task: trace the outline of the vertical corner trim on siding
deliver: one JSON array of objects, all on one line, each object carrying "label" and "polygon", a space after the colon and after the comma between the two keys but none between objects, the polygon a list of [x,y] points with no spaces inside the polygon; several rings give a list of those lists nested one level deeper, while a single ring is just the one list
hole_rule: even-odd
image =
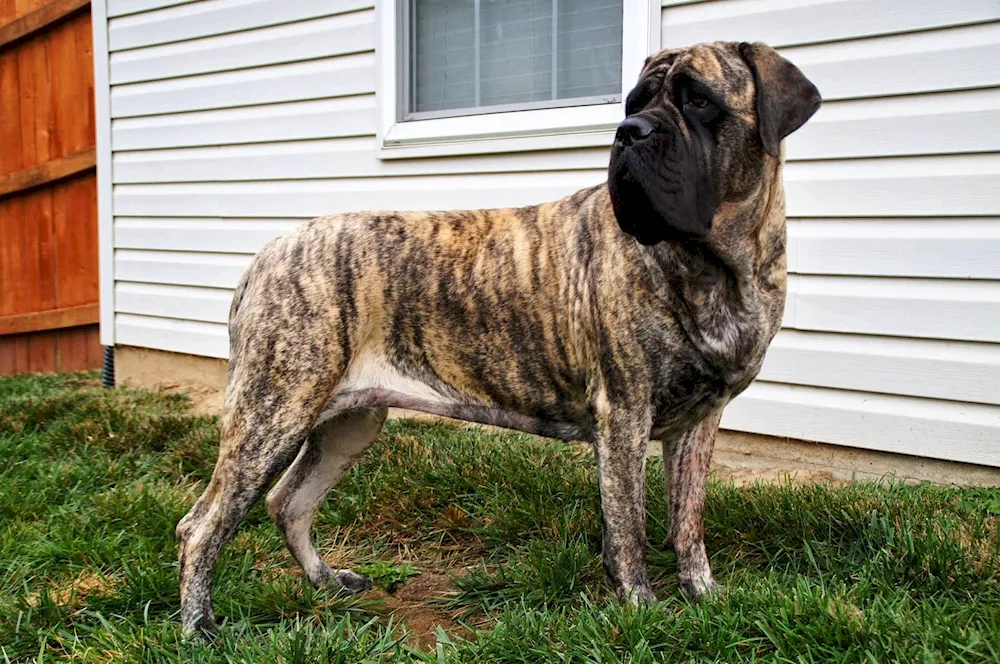
[{"label": "vertical corner trim on siding", "polygon": [[114,258],[111,131],[108,36],[108,21],[107,0],[92,0],[93,59],[94,63],[94,96],[96,143],[99,266],[100,340],[102,345],[113,346],[115,342],[114,283]]}]

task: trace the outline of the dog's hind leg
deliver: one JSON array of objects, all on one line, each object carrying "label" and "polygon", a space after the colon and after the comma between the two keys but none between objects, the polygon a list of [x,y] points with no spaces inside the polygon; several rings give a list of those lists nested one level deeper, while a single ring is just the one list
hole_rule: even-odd
[{"label": "dog's hind leg", "polygon": [[315,426],[294,462],[266,497],[268,512],[282,534],[286,544],[314,586],[319,587],[331,582],[352,593],[368,589],[371,584],[367,579],[346,569],[331,570],[318,553],[311,537],[311,528],[319,507],[329,492],[379,434],[387,415],[386,408],[366,408],[324,418]]},{"label": "dog's hind leg", "polygon": [[176,531],[179,541],[181,620],[184,634],[215,630],[210,590],[213,573],[222,548],[231,539],[239,524],[276,476],[291,464],[329,397],[330,386],[303,372],[285,372],[283,380],[274,380],[267,367],[260,367],[254,372],[235,369],[231,375],[221,424],[220,449],[213,475],[204,493],[178,525]]}]

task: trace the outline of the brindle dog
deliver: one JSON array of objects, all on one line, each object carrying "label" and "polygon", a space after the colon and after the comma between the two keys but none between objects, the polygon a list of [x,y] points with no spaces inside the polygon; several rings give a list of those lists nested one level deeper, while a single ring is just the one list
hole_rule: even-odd
[{"label": "brindle dog", "polygon": [[703,541],[703,511],[707,471],[723,406],[754,379],[782,317],[786,286],[783,139],[809,119],[822,102],[818,91],[795,66],[762,43],[714,43],[661,51],[647,59],[612,147],[608,181],[551,203],[520,208],[418,213],[354,213],[313,220],[262,248],[236,288],[229,317],[231,352],[217,464],[206,491],[178,525],[183,630],[213,629],[210,581],[221,549],[275,477],[286,471],[267,496],[268,511],[311,582],[360,591],[370,586],[364,576],[327,567],[310,539],[311,521],[327,493],[376,437],[390,407],[401,407],[563,439],[591,442],[596,450],[604,528],[603,561],[622,598],[635,604],[654,602],[645,565],[645,449],[650,438],[663,443],[669,501],[669,542],[677,554],[680,581],[687,594],[698,598],[715,587]]}]

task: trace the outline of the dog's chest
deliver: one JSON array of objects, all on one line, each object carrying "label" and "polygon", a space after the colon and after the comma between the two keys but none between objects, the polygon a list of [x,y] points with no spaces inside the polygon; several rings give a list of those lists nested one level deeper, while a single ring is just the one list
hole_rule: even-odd
[{"label": "dog's chest", "polygon": [[701,349],[689,341],[677,348],[657,370],[653,388],[654,433],[675,432],[679,433],[690,429],[713,412],[724,406],[747,387],[759,373],[769,337],[767,330],[755,327],[747,330],[742,340],[745,345],[743,352],[732,354],[730,362],[709,361]]},{"label": "dog's chest", "polygon": [[694,426],[712,412],[726,403],[731,395],[731,388],[723,378],[694,353],[682,353],[675,356],[669,367],[661,370],[653,392],[653,434],[658,435],[669,432],[683,432]]}]

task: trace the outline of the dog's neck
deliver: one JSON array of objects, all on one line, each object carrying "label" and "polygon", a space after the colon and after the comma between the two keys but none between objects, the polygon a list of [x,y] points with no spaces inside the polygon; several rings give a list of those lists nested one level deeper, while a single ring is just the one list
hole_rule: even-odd
[{"label": "dog's neck", "polygon": [[742,374],[749,369],[756,373],[767,346],[780,326],[784,308],[787,277],[785,210],[781,160],[774,160],[760,184],[767,194],[749,196],[744,203],[727,203],[718,215],[726,219],[704,242],[666,241],[640,249],[653,283],[659,282],[664,293],[675,305],[679,324],[708,361],[738,382],[743,380]]}]

